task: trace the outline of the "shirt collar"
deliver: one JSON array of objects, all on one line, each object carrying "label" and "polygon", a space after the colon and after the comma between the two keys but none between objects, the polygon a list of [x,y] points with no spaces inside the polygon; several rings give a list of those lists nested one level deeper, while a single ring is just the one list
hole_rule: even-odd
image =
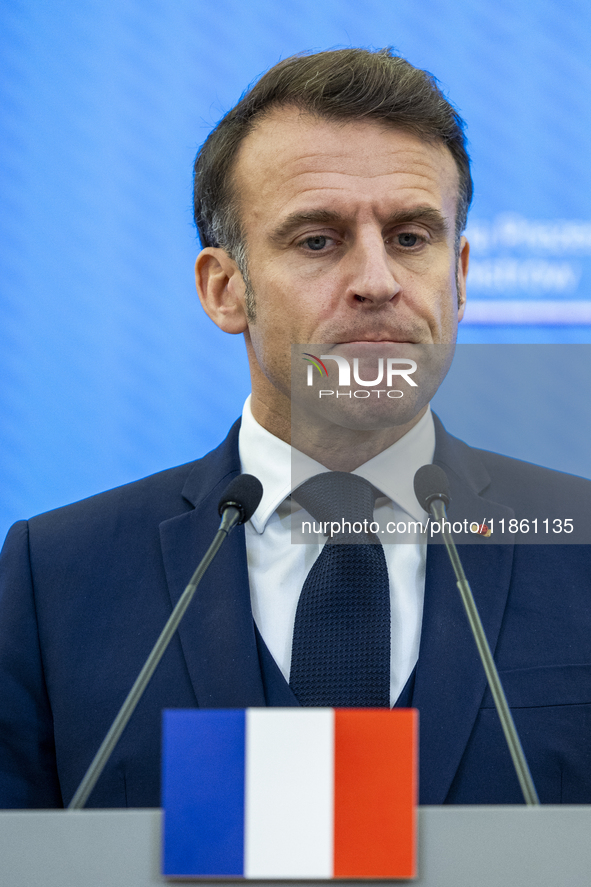
[{"label": "shirt collar", "polygon": [[[390,447],[356,469],[353,473],[363,477],[416,520],[424,520],[425,513],[416,499],[413,486],[414,475],[420,466],[432,463],[435,449],[435,432],[432,414],[429,407],[424,417],[405,435]],[[251,520],[252,525],[258,534],[263,533],[268,520],[292,491],[292,447],[262,427],[252,415],[249,396],[244,405],[239,436],[239,452],[242,472],[252,474],[259,478],[263,486],[263,497]],[[329,470],[320,463],[303,454],[298,454],[298,485],[310,477]]]},{"label": "shirt collar", "polygon": [[426,513],[419,504],[414,492],[414,477],[418,469],[424,465],[432,463],[435,450],[435,431],[432,413],[429,406],[426,413],[416,425],[400,439],[388,448],[357,468],[353,473],[363,477],[417,521],[424,522]]}]

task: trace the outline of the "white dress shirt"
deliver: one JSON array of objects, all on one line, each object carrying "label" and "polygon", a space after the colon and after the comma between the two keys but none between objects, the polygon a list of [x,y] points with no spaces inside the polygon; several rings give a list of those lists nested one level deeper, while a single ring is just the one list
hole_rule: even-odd
[{"label": "white dress shirt", "polygon": [[[293,543],[291,530],[292,508],[298,508],[290,499],[291,490],[308,478],[328,469],[312,459],[298,454],[297,482],[292,488],[292,447],[263,428],[252,416],[249,396],[244,407],[239,438],[239,449],[242,471],[257,476],[263,485],[263,494],[260,504],[245,528],[252,611],[260,633],[285,678],[289,681],[293,630],[298,599],[306,577],[322,548],[322,542]],[[419,521],[425,525],[427,516],[414,495],[413,478],[419,467],[432,462],[435,448],[435,434],[432,416],[429,409],[416,426],[392,446],[357,468],[353,473],[362,476],[384,495],[376,501],[374,519],[380,525],[389,575],[391,612],[391,675],[390,688],[391,706],[395,702],[410,676],[418,658],[423,606],[426,556],[426,533],[418,533],[414,543],[386,544],[397,536],[385,530],[389,522]]]}]

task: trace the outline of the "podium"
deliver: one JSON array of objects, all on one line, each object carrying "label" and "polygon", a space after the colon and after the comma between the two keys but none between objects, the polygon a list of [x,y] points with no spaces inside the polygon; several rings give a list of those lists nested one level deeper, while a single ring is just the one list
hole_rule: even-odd
[{"label": "podium", "polygon": [[[430,887],[556,887],[563,884],[569,887],[587,887],[591,881],[591,806],[524,806],[466,806],[422,807],[418,808],[419,826],[418,877],[413,881],[386,882],[393,885],[407,883]],[[0,811],[0,882],[7,887],[150,887],[187,884],[187,880],[164,879],[160,873],[161,811],[155,809],[133,810],[38,811]],[[328,885],[328,881],[256,881],[257,885],[275,884]],[[220,880],[190,882],[219,886]]]}]

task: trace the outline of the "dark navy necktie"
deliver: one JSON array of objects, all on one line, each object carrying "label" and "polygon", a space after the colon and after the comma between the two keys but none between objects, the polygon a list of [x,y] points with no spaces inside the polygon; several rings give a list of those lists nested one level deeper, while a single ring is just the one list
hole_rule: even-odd
[{"label": "dark navy necktie", "polygon": [[[307,706],[350,707],[377,707],[390,706],[390,606],[388,572],[383,547],[379,539],[369,531],[375,502],[375,490],[364,478],[344,472],[328,472],[313,477],[294,491],[293,498],[317,521],[338,521],[345,532],[329,538],[307,577],[300,596],[295,619],[290,678],[290,686],[301,704]],[[354,532],[363,526],[368,532]]]}]

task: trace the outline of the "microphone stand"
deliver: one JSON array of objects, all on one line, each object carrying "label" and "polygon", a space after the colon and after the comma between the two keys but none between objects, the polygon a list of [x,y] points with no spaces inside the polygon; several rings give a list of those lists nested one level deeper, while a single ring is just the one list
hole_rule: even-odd
[{"label": "microphone stand", "polygon": [[517,732],[489,645],[483,628],[472,592],[466,577],[450,530],[447,518],[445,503],[441,498],[433,498],[429,503],[429,509],[442,528],[442,535],[456,576],[457,584],[493,697],[505,737],[526,805],[536,806],[540,804],[533,781]]},{"label": "microphone stand", "polygon": [[201,579],[229,532],[235,525],[243,520],[243,515],[239,508],[230,505],[224,509],[221,523],[214,539],[172,612],[153,648],[80,784],[68,806],[67,810],[78,810],[83,808],[87,800],[155,670],[191,601]]}]

